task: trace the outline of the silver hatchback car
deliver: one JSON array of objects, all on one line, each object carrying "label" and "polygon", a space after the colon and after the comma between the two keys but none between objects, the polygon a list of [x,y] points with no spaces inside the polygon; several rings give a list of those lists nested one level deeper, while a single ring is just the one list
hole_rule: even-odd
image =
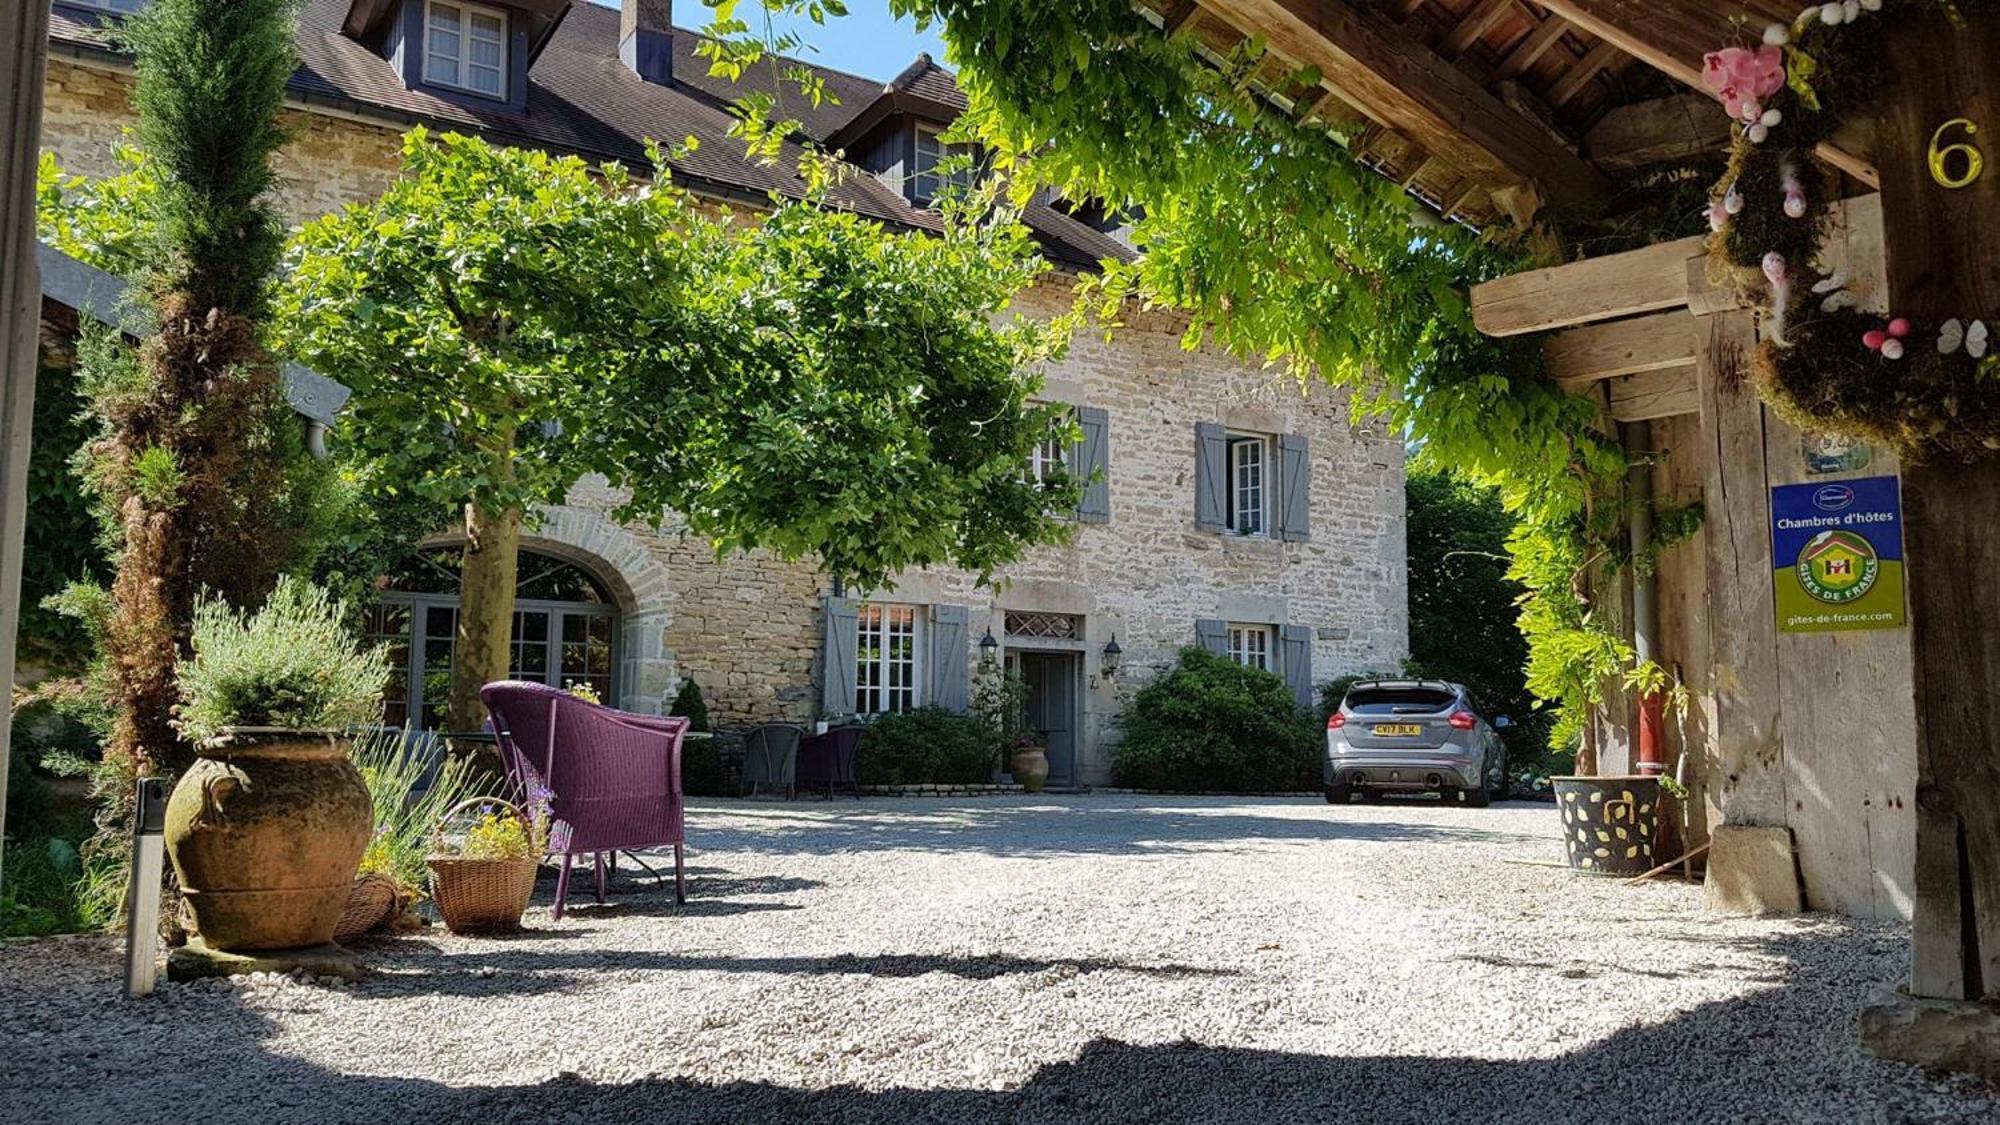
[{"label": "silver hatchback car", "polygon": [[1507,749],[1498,731],[1510,725],[1505,715],[1486,721],[1464,686],[1440,681],[1384,680],[1359,682],[1350,687],[1338,710],[1328,718],[1324,779],[1326,799],[1333,804],[1347,804],[1355,794],[1434,791],[1449,799],[1456,795],[1468,805],[1479,808],[1507,795]]}]

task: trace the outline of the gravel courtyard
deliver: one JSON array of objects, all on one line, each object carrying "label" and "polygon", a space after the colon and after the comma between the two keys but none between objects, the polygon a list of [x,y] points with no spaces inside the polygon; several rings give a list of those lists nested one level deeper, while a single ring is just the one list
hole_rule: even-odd
[{"label": "gravel courtyard", "polygon": [[0,1117],[10,1122],[908,1121],[1589,1122],[1641,1117],[1669,1121],[2000,1121],[1996,1091],[1859,1056],[1853,1012],[1867,985],[1903,971],[1905,930],[1831,920],[1721,921],[1700,914],[1698,889],[1668,883],[1633,889],[1508,860],[1556,859],[1552,809],[1523,803],[1476,811],[1412,804],[1339,809],[1300,800],[1086,798],[695,805],[689,903],[621,878],[608,908],[585,905],[552,925],[543,895],[523,936],[503,940],[427,935],[364,947],[374,976],[352,987],[273,978],[167,986],[143,1004],[116,1000],[117,947],[102,937],[0,945]]}]

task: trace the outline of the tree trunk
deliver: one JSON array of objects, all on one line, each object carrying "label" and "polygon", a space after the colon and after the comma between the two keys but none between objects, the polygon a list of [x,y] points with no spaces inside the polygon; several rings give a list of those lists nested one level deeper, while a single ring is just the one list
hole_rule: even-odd
[{"label": "tree trunk", "polygon": [[449,726],[455,732],[479,731],[487,715],[478,693],[486,683],[507,678],[510,666],[510,647],[518,567],[518,547],[523,514],[519,509],[488,511],[476,502],[466,507],[467,541],[463,559],[460,606],[453,659],[449,703]]},{"label": "tree trunk", "polygon": [[[1993,799],[2000,786],[2000,624],[2000,535],[2000,460],[1958,465],[1937,455],[1904,471],[1918,741],[1916,900],[1913,928],[1912,992],[1951,1000],[2000,997],[2000,804]],[[1876,156],[1881,173],[1891,313],[1935,323],[1951,317],[1994,321],[2000,310],[2000,166],[1989,140],[2000,126],[2000,11],[1965,11],[1963,24],[1912,8],[1885,23],[1881,52],[1886,68]],[[1932,176],[1928,155],[1934,131],[1952,119],[1968,119],[1980,128],[1970,141],[1987,148],[1985,175],[1961,190],[1944,187]]]}]

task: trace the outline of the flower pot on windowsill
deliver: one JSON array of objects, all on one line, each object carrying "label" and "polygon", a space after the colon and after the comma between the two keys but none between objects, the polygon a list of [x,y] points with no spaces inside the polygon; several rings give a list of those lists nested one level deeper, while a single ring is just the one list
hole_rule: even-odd
[{"label": "flower pot on windowsill", "polygon": [[230,951],[281,949],[330,943],[346,907],[371,830],[372,804],[366,784],[348,758],[349,741],[342,733],[236,726],[199,748],[197,761],[178,781],[168,803],[165,844],[197,931],[209,948]]}]

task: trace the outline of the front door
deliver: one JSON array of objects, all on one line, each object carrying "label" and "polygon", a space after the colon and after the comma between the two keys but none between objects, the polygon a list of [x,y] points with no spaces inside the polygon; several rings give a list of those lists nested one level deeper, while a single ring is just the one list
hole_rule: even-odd
[{"label": "front door", "polygon": [[1050,767],[1049,785],[1067,787],[1077,784],[1076,766],[1080,657],[1078,653],[1021,651],[1018,655],[1020,673],[1027,689],[1025,705],[1028,725],[1041,733],[1045,740]]}]

